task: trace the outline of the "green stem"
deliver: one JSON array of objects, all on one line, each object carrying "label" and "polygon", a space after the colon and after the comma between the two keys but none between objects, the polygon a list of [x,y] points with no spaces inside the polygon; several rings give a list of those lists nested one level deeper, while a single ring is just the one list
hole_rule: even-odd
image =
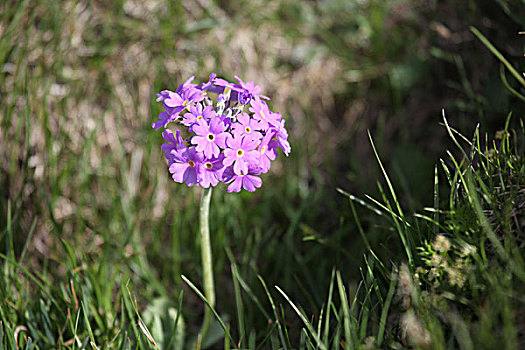
[{"label": "green stem", "polygon": [[212,314],[211,310],[215,305],[215,296],[213,272],[212,258],[210,237],[209,230],[209,210],[212,191],[212,186],[207,189],[203,189],[200,207],[200,228],[201,250],[202,265],[203,271],[204,293],[209,305],[205,310],[203,323],[199,335],[199,342],[203,342],[209,330],[213,314]]}]

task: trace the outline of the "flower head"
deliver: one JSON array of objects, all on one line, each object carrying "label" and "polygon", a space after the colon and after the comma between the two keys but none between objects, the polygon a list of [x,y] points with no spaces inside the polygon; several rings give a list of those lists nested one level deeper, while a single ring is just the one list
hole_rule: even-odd
[{"label": "flower head", "polygon": [[273,113],[264,99],[270,99],[261,94],[261,87],[251,81],[245,82],[237,76],[234,84],[211,73],[207,82],[199,84],[193,83],[194,77],[190,77],[174,91],[164,90],[157,94],[156,101],[163,103],[164,109],[152,125],[155,129],[165,128],[172,122],[186,129],[186,142],[181,135],[181,130],[174,132],[166,128],[162,134],[165,141],[161,147],[168,162],[170,172],[174,181],[192,186],[201,186],[206,188],[216,186],[221,182],[228,183],[228,192],[238,192],[243,189],[252,192],[263,184],[259,176],[270,169],[272,161],[276,159],[278,147],[282,149],[287,156],[290,152],[287,131],[280,113]]}]

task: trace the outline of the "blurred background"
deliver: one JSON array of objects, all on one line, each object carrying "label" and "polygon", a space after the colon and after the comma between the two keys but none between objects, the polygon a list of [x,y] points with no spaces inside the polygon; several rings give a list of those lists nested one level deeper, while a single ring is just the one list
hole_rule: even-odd
[{"label": "blurred background", "polygon": [[[183,309],[190,332],[196,333],[204,305],[180,279],[181,273],[200,286],[200,251],[196,239],[199,190],[172,182],[160,148],[162,137],[150,127],[163,107],[154,101],[156,91],[175,88],[193,74],[200,83],[212,72],[231,81],[236,74],[246,81],[255,81],[271,99],[271,108],[284,114],[293,151],[287,159],[282,153],[263,180],[263,187],[254,193],[228,194],[222,185],[213,193],[211,227],[220,313],[235,317],[231,264],[238,265],[239,273],[258,295],[264,295],[256,276],[261,275],[269,285],[278,285],[312,313],[323,302],[333,266],[351,283],[360,279],[366,243],[385,258],[397,256],[401,246],[397,236],[370,209],[351,205],[338,188],[362,198],[366,194],[379,198],[380,170],[371,147],[368,130],[409,214],[433,203],[434,168],[451,144],[441,120],[443,108],[451,126],[470,136],[477,123],[490,135],[503,128],[509,110],[523,114],[523,104],[503,87],[498,60],[472,35],[469,26],[477,27],[514,65],[523,66],[525,10],[524,1],[338,0],[163,1],[159,0],[77,1],[3,1],[0,5],[0,224],[3,254],[12,243],[14,257],[23,257],[23,265],[58,284],[68,281],[72,273],[84,274],[89,281],[108,281],[96,295],[113,295],[121,282],[132,281],[140,310],[157,297],[166,297],[175,302],[180,291],[185,289]],[[253,303],[245,309],[246,323],[265,326],[266,319],[257,317]],[[360,217],[362,227],[356,226],[355,217]],[[367,243],[361,237],[359,229],[366,233]],[[5,234],[9,226],[14,241]]]}]

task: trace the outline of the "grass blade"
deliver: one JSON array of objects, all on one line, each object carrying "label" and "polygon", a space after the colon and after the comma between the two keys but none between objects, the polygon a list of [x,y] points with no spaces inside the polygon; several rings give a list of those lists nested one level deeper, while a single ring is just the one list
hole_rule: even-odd
[{"label": "grass blade", "polygon": [[233,343],[235,343],[229,331],[229,329],[224,323],[216,311],[210,304],[205,296],[199,290],[188,278],[183,275],[181,275],[181,277],[185,283],[187,283],[190,288],[202,299],[216,318],[223,329],[226,335],[230,340]]},{"label": "grass blade", "polygon": [[326,346],[322,341],[317,332],[311,323],[304,314],[290,299],[282,289],[281,289],[277,286],[274,287],[279,291],[292,307],[306,326],[308,330],[317,343],[320,349],[324,350],[328,350]]},{"label": "grass blade", "polygon": [[401,208],[400,204],[398,200],[392,184],[386,171],[381,161],[374,144],[370,131],[368,131],[368,134],[371,145],[373,149],[374,154],[379,164],[384,177],[387,183],[389,189],[392,196],[398,212],[400,216],[404,218],[404,214]]},{"label": "grass blade", "polygon": [[397,278],[393,270],[392,272],[391,279],[386,299],[384,304],[382,310],[380,318],[379,329],[377,337],[377,347],[381,347],[384,337],[384,336],[389,308],[394,295]]},{"label": "grass blade", "polygon": [[478,29],[474,27],[470,27],[471,32],[495,55],[505,66],[518,81],[525,88],[525,80],[508,61],[492,44]]},{"label": "grass blade", "polygon": [[345,336],[345,340],[350,346],[351,349],[352,347],[351,324],[351,320],[349,303],[344,285],[339,271],[337,271],[337,282],[339,294],[343,311],[343,327]]},{"label": "grass blade", "polygon": [[285,338],[282,326],[279,320],[276,307],[272,297],[264,281],[261,276],[258,276],[259,279],[267,295],[274,313],[275,321],[277,325],[282,346],[286,349],[292,348],[291,347],[289,343],[290,342],[285,341],[285,339],[287,340],[289,338]]},{"label": "grass blade", "polygon": [[330,309],[332,304],[332,300],[334,285],[335,269],[332,269],[329,288],[328,298],[326,306],[326,317],[324,331],[323,340],[327,345],[329,340],[330,318],[330,313],[331,315]]}]

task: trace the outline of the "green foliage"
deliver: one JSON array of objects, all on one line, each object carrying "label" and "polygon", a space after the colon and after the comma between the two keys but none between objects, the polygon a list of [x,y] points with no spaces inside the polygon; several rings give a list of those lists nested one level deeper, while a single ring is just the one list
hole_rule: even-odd
[{"label": "green foliage", "polygon": [[[381,202],[369,197],[370,203],[382,218],[390,217],[392,228],[398,231],[401,239],[406,236],[410,237],[414,245],[404,247],[411,250],[411,254],[406,253],[409,265],[393,262],[397,272],[389,283],[397,282],[397,306],[389,315],[398,319],[394,327],[388,329],[387,338],[391,347],[400,343],[416,347],[433,348],[490,349],[503,342],[505,348],[517,348],[522,339],[519,312],[525,307],[519,293],[525,286],[523,223],[525,217],[524,198],[525,162],[523,158],[525,143],[525,130],[523,120],[519,121],[522,130],[509,130],[510,115],[505,129],[498,132],[494,141],[481,138],[477,128],[471,140],[449,127],[445,118],[445,125],[460,150],[459,159],[448,152],[450,159],[448,166],[443,163],[444,174],[448,181],[450,196],[445,200],[436,199],[434,207],[425,209],[434,216],[418,214],[411,218],[404,215],[400,208],[396,214],[393,209],[398,203],[393,188]],[[370,326],[365,323],[357,327],[376,339],[375,345],[381,345],[382,333],[370,332]],[[390,276],[378,274],[372,286],[382,291],[378,298],[386,295],[386,288],[379,283]],[[367,204],[353,196],[346,194],[350,200],[362,204]],[[362,299],[361,307],[367,309],[367,296]],[[500,334],[497,340],[485,334]],[[387,313],[389,305],[380,309]],[[374,313],[368,310],[369,317],[373,318]],[[410,256],[415,257],[411,264]]]}]

